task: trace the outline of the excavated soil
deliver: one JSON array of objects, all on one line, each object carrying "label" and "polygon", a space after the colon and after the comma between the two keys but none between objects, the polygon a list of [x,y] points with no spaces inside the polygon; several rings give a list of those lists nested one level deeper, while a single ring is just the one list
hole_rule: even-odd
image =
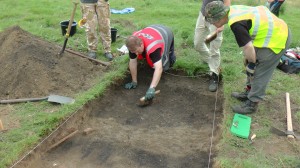
[{"label": "excavated soil", "polygon": [[[88,103],[78,111],[32,151],[14,167],[47,168],[53,167],[64,168],[72,167],[107,168],[126,168],[130,167],[157,168],[173,167],[192,168],[206,167],[213,164],[213,159],[216,155],[215,148],[219,138],[218,125],[222,118],[222,87],[217,93],[207,92],[208,80],[202,76],[190,78],[179,72],[164,73],[156,90],[162,90],[155,98],[152,104],[146,107],[137,106],[138,101],[145,93],[151,80],[153,72],[148,66],[142,65],[138,74],[139,86],[133,90],[124,90],[123,85],[129,78],[118,82],[95,100]],[[95,79],[99,77],[105,73],[105,67],[93,63],[85,59],[66,52],[62,56],[58,56],[59,47],[34,36],[18,27],[13,27],[0,34],[0,64],[1,70],[0,99],[10,99],[32,97],[38,97],[53,94],[72,96],[91,87]],[[2,106],[0,112],[0,118],[5,117],[5,109],[9,106]],[[75,134],[64,141],[60,141],[72,133]],[[87,129],[91,129],[89,133],[83,133]]]},{"label": "excavated soil", "polygon": [[1,69],[0,74],[1,79],[0,86],[0,99],[12,99],[38,97],[43,97],[52,94],[56,94],[66,96],[73,96],[79,92],[90,88],[95,78],[103,73],[105,67],[98,65],[96,65],[88,60],[69,53],[65,51],[60,57],[58,54],[61,49],[59,46],[45,41],[23,30],[19,26],[14,26],[0,33],[0,65]]}]

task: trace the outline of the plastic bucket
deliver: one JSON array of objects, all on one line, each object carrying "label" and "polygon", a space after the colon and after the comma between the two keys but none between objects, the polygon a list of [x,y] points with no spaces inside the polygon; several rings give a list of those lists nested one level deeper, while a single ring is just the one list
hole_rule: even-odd
[{"label": "plastic bucket", "polygon": [[118,29],[114,28],[111,28],[111,39],[112,43],[115,42],[117,37],[117,33]]},{"label": "plastic bucket", "polygon": [[[69,20],[65,21],[60,22],[62,33],[62,34],[64,37],[66,33],[68,28],[69,22]],[[75,20],[72,24],[70,32],[70,36],[73,36],[76,32],[77,21],[76,23]]]}]

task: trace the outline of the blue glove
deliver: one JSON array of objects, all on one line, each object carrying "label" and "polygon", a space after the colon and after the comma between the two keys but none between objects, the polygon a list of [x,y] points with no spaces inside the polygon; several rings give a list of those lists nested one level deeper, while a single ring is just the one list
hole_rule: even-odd
[{"label": "blue glove", "polygon": [[150,100],[154,98],[155,94],[155,88],[149,88],[146,93],[145,98],[146,100]]},{"label": "blue glove", "polygon": [[137,83],[132,81],[132,82],[125,84],[124,88],[127,89],[135,89],[137,87]]},{"label": "blue glove", "polygon": [[254,63],[248,63],[248,65],[246,67],[246,73],[248,77],[253,77],[254,75],[255,70],[256,66],[256,64]]}]

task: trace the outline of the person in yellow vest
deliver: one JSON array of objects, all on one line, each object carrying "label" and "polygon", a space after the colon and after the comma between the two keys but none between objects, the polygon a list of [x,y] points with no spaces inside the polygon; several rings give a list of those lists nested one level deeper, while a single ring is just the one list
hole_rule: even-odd
[{"label": "person in yellow vest", "polygon": [[244,62],[246,69],[247,79],[245,92],[240,93],[236,92],[232,92],[232,97],[236,98],[244,102],[240,105],[237,105],[232,107],[233,112],[243,114],[248,114],[256,112],[258,107],[258,102],[262,101],[265,95],[265,91],[274,71],[278,64],[282,55],[289,46],[291,42],[291,34],[286,23],[277,17],[264,6],[250,7],[251,6],[238,5],[226,6],[220,1],[215,1],[208,4],[205,9],[205,19],[209,22],[217,27],[221,27],[225,24],[228,24],[235,37],[238,46],[242,48],[244,57]]}]

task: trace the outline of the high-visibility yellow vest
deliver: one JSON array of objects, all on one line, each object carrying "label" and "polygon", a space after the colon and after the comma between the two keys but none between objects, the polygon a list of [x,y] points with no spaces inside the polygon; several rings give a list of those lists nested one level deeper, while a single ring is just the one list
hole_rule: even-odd
[{"label": "high-visibility yellow vest", "polygon": [[273,14],[269,10],[269,9],[264,6],[252,7],[241,5],[234,5],[230,6],[230,10],[228,16],[229,20],[228,22],[229,26],[236,22],[243,20],[252,20],[252,26],[249,32],[253,40],[253,45],[258,48],[269,48],[277,54],[284,48],[287,40],[288,34],[288,28],[286,23],[282,20],[278,18]]}]

